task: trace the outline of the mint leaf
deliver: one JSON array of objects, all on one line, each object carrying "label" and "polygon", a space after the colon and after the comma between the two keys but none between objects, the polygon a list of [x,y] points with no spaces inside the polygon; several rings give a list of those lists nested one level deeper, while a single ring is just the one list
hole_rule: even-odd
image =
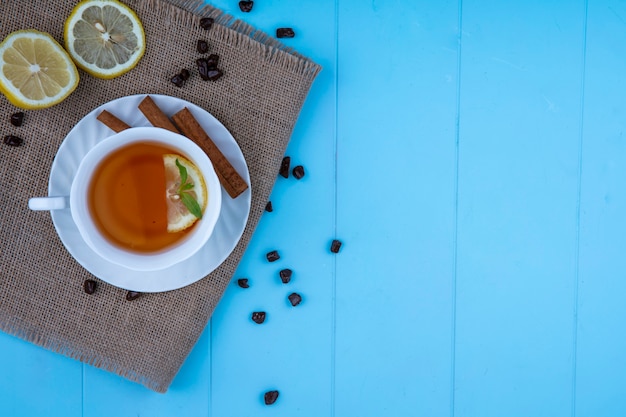
[{"label": "mint leaf", "polygon": [[199,219],[203,218],[202,217],[202,212],[201,208],[195,198],[191,194],[184,192],[179,193],[182,202],[189,211],[192,214]]},{"label": "mint leaf", "polygon": [[192,189],[194,186],[194,184],[190,182],[183,184],[179,189],[180,192]]},{"label": "mint leaf", "polygon": [[188,173],[186,168],[181,164],[177,158],[175,161],[176,165],[178,168],[180,176],[180,185],[178,189],[178,194],[182,202],[192,215],[200,219],[202,218],[202,210],[198,202],[191,194],[185,191],[191,190],[195,187],[192,181],[188,182]]},{"label": "mint leaf", "polygon": [[179,162],[178,157],[175,162],[179,170],[180,175],[181,179],[181,185],[186,183],[188,175],[187,173],[187,169]]}]

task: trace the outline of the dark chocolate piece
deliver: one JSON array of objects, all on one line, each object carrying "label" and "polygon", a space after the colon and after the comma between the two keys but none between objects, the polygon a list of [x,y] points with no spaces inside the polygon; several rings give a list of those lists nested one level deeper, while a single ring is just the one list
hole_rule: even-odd
[{"label": "dark chocolate piece", "polygon": [[273,262],[279,259],[280,259],[280,257],[279,253],[275,250],[274,251],[268,252],[266,255],[266,257],[269,262]]},{"label": "dark chocolate piece", "polygon": [[249,288],[248,278],[241,278],[237,280],[238,285],[242,288]]},{"label": "dark chocolate piece", "polygon": [[206,29],[204,30],[209,30],[212,26],[214,22],[214,20],[215,19],[206,17],[207,18],[204,18],[200,19],[200,24],[201,28]]},{"label": "dark chocolate piece", "polygon": [[89,280],[85,280],[83,286],[85,293],[90,294],[94,294],[97,288],[97,282],[93,280],[87,279]]},{"label": "dark chocolate piece", "polygon": [[143,293],[134,291],[128,291],[126,295],[126,300],[129,301],[133,301],[140,297],[140,295]]},{"label": "dark chocolate piece", "polygon": [[341,247],[342,243],[342,242],[336,239],[334,239],[331,244],[330,251],[334,253],[338,253]]},{"label": "dark chocolate piece", "polygon": [[223,76],[223,72],[219,69],[215,68],[216,69],[209,69],[208,72],[207,76],[208,80],[212,81],[216,81],[218,79]]},{"label": "dark chocolate piece", "polygon": [[17,112],[13,114],[12,114],[10,118],[10,120],[11,124],[17,127],[18,127],[22,126],[24,117],[24,112]]},{"label": "dark chocolate piece", "polygon": [[299,294],[295,293],[293,293],[289,295],[288,298],[292,306],[294,306],[294,307],[300,304],[302,300],[302,298]]},{"label": "dark chocolate piece", "polygon": [[208,75],[209,69],[208,60],[205,58],[198,58],[196,61],[197,68],[200,76],[204,81],[209,80],[209,76]]},{"label": "dark chocolate piece", "polygon": [[275,390],[267,391],[264,395],[264,401],[266,405],[271,405],[275,403],[279,396],[279,391]]},{"label": "dark chocolate piece", "polygon": [[292,270],[290,269],[284,269],[279,272],[279,275],[283,284],[286,284],[290,282],[292,275]]},{"label": "dark chocolate piece", "polygon": [[251,317],[254,322],[258,324],[262,324],[265,320],[266,316],[266,313],[264,312],[253,312]]},{"label": "dark chocolate piece", "polygon": [[182,75],[183,74],[177,74],[173,77],[172,77],[170,81],[176,86],[180,88],[181,87],[184,85],[185,81],[185,80]]},{"label": "dark chocolate piece", "polygon": [[294,177],[299,180],[305,176],[305,174],[304,167],[301,165],[297,165],[299,166],[294,167],[292,171]]},{"label": "dark chocolate piece", "polygon": [[254,3],[254,1],[250,0],[241,0],[243,1],[239,1],[239,7],[242,12],[249,12],[252,10]]},{"label": "dark chocolate piece", "polygon": [[295,34],[294,30],[291,28],[279,28],[276,30],[276,34],[277,38],[294,38]]},{"label": "dark chocolate piece", "polygon": [[289,156],[285,156],[282,161],[280,167],[279,174],[285,178],[289,177],[290,162],[290,158]]},{"label": "dark chocolate piece", "polygon": [[209,50],[208,42],[204,40],[198,40],[196,45],[198,53],[199,53],[203,54],[208,52]]},{"label": "dark chocolate piece", "polygon": [[4,137],[4,142],[6,145],[13,146],[21,146],[23,143],[23,139],[20,138],[14,135],[8,135]]},{"label": "dark chocolate piece", "polygon": [[211,54],[206,58],[207,60],[207,64],[209,69],[216,69],[219,61],[219,55],[215,54]]}]

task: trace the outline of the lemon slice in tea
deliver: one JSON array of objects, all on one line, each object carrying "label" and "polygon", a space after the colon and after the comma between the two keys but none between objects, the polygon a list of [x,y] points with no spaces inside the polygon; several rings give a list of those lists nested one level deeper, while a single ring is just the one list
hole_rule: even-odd
[{"label": "lemon slice in tea", "polygon": [[142,24],[135,12],[117,0],[83,0],[77,4],[66,21],[64,29],[65,46],[77,66],[95,77],[109,79],[122,75],[135,67],[145,52],[145,36]]},{"label": "lemon slice in tea", "polygon": [[[204,178],[196,166],[189,160],[179,155],[173,154],[164,154],[163,159],[165,170],[168,232],[173,233],[181,231],[190,227],[201,217],[207,202],[207,190]],[[194,200],[197,205],[195,213],[189,207],[189,198]]]},{"label": "lemon slice in tea", "polygon": [[64,100],[78,86],[79,76],[74,64],[66,52],[49,34],[33,30],[21,30],[9,34],[0,45],[0,89],[10,102],[19,107],[26,109],[34,109],[47,108]]}]

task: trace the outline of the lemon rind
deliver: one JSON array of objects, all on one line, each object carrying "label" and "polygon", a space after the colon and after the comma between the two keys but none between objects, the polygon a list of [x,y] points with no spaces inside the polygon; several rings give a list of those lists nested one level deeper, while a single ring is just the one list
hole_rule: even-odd
[{"label": "lemon rind", "polygon": [[[71,58],[78,67],[89,74],[97,78],[106,79],[112,79],[120,76],[135,68],[145,53],[146,45],[144,29],[140,19],[134,11],[124,4],[116,0],[81,0],[74,8],[65,22],[64,27],[64,38],[65,46]],[[75,51],[73,45],[75,38],[70,28],[80,16],[85,8],[94,5],[104,6],[102,5],[112,4],[127,12],[130,16],[132,21],[138,25],[138,42],[142,49],[133,53],[134,58],[131,59],[124,64],[118,64],[110,70],[104,70],[94,65],[88,63],[79,55]]]},{"label": "lemon rind", "polygon": [[[203,213],[208,203],[208,192],[205,180],[203,176],[195,164],[185,157],[178,154],[164,154],[163,159],[165,167],[169,167],[178,169],[175,165],[175,160],[178,159],[181,164],[187,169],[189,178],[191,178],[195,183],[199,183],[201,185],[195,187],[202,192],[202,200],[197,202],[201,205]],[[193,216],[190,212],[188,215],[182,216],[180,221],[171,225],[168,219],[168,225],[167,229],[169,233],[176,233],[187,229],[193,226],[199,219]],[[188,219],[184,221],[183,219]]]},{"label": "lemon rind", "polygon": [[73,61],[70,56],[60,43],[55,40],[50,34],[32,29],[20,30],[10,33],[0,44],[0,58],[7,49],[12,46],[16,39],[20,38],[25,35],[32,39],[36,38],[48,40],[67,64],[67,69],[72,75],[74,82],[69,84],[61,90],[59,94],[44,100],[36,100],[28,99],[3,76],[0,76],[0,90],[11,103],[16,106],[25,109],[31,110],[48,108],[61,102],[67,98],[77,87],[79,83],[79,74]]}]

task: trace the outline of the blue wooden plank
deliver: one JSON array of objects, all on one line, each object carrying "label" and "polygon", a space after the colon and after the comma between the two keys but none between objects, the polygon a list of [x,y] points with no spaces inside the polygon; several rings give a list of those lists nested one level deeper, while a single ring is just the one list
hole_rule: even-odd
[{"label": "blue wooden plank", "polygon": [[[212,361],[213,367],[210,411],[212,416],[329,416],[331,408],[332,342],[332,326],[333,257],[328,250],[328,245],[334,234],[335,91],[336,64],[335,55],[335,8],[333,0],[320,2],[292,2],[270,1],[256,2],[250,14],[238,12],[236,2],[221,2],[228,11],[271,34],[280,26],[294,27],[296,38],[285,39],[284,43],[311,57],[323,67],[306,102],[286,153],[291,159],[291,166],[303,164],[306,174],[302,180],[278,177],[271,196],[274,211],[264,213],[235,277],[212,317]],[[264,405],[263,392],[276,388],[280,393],[278,401],[270,407]],[[282,284],[278,274],[284,268],[293,269],[293,275],[290,284]],[[304,299],[299,306],[293,308],[286,298],[292,292],[299,292]],[[267,313],[266,321],[260,325],[251,321],[250,313],[261,310]],[[264,254],[277,249],[282,257],[278,262],[268,263]],[[237,287],[236,278],[249,278],[250,289]]]},{"label": "blue wooden plank", "polygon": [[[461,78],[457,86],[459,11],[457,2],[338,1],[337,17],[334,3],[257,1],[251,14],[240,13],[236,1],[218,0],[215,4],[270,33],[278,26],[295,26],[298,36],[287,42],[324,65],[287,152],[308,170],[303,181],[278,179],[272,198],[275,212],[265,214],[236,276],[251,278],[247,291],[231,284],[208,327],[167,394],[155,394],[136,384],[0,333],[0,416],[133,416],[356,415],[501,416],[544,415],[613,416],[626,414],[626,341],[621,335],[625,314],[622,248],[626,247],[623,180],[626,175],[624,128],[626,7],[618,0],[589,3],[582,141],[580,120],[585,11],[583,2],[523,2],[501,5],[465,0],[462,9]],[[455,229],[456,150],[455,145],[457,103],[460,113],[458,160],[458,225]],[[262,392],[273,387],[282,391],[277,405],[263,406]],[[276,272],[286,266],[295,270],[291,285],[281,285]],[[268,311],[268,321],[259,327],[247,315],[257,308]],[[335,235],[345,242],[338,256],[327,253],[328,242]],[[284,298],[293,290],[303,293],[304,303],[293,309]],[[269,249],[281,250],[282,261],[268,265],[263,256]],[[580,211],[579,253],[577,226]]]},{"label": "blue wooden plank", "polygon": [[626,143],[623,136],[625,130],[626,106],[624,99],[626,95],[626,65],[624,50],[626,42],[626,5],[620,1],[607,0],[599,2],[589,1],[588,13],[583,125],[583,144],[580,223],[579,301],[578,306],[576,389],[576,416],[602,417],[626,415],[626,339],[623,334],[626,305],[624,298],[626,283],[624,279],[626,238],[626,195],[625,191],[626,165]]},{"label": "blue wooden plank", "polygon": [[156,393],[138,384],[129,381],[111,373],[89,366],[85,366],[84,379],[83,417],[107,417],[111,416],[122,417],[148,416],[153,417],[198,417],[209,416],[209,389],[211,374],[211,367],[209,351],[210,333],[206,328],[174,380],[167,393],[163,394]]},{"label": "blue wooden plank", "polygon": [[577,217],[580,145],[580,121],[584,19],[584,2],[523,2],[491,3],[480,1],[463,1],[459,150],[457,291],[456,306],[455,416],[570,416],[572,400],[573,313],[575,304]]},{"label": "blue wooden plank", "polygon": [[458,44],[458,3],[454,1],[384,1],[362,2],[340,1],[339,5],[338,154],[337,234],[345,242],[337,258],[336,309],[335,416],[445,416],[450,414],[451,387],[452,307],[454,260],[455,142]]},{"label": "blue wooden plank", "polygon": [[57,415],[71,417],[80,417],[82,409],[82,364],[75,360],[62,356],[6,334],[0,332],[0,401],[0,416],[23,417],[33,417]]}]

